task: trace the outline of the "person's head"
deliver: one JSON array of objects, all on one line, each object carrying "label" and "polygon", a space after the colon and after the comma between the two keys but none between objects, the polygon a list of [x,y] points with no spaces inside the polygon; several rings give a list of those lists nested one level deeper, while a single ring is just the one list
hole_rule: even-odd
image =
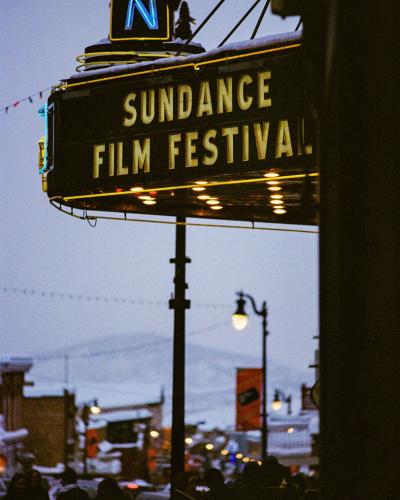
[{"label": "person's head", "polygon": [[205,471],[204,476],[204,481],[206,485],[211,489],[209,490],[218,490],[222,488],[225,482],[224,476],[223,475],[220,470],[214,468],[210,468]]},{"label": "person's head", "polygon": [[255,481],[253,480],[259,479],[260,475],[260,467],[258,463],[254,461],[246,463],[246,464],[243,469],[243,477],[245,481],[250,482]]},{"label": "person's head", "polygon": [[104,478],[99,484],[97,490],[98,498],[104,500],[116,500],[123,497],[123,494],[118,484],[114,479],[110,478]]},{"label": "person's head", "polygon": [[31,488],[36,489],[40,488],[42,485],[42,478],[41,474],[38,470],[34,469],[32,469],[29,474],[29,483]]},{"label": "person's head", "polygon": [[61,481],[63,485],[73,484],[77,483],[78,477],[76,472],[73,468],[69,467],[66,467],[64,471],[61,475]]},{"label": "person's head", "polygon": [[280,486],[287,472],[285,467],[280,464],[277,459],[273,456],[268,456],[263,459],[261,466],[261,475],[262,479],[267,486],[276,487]]},{"label": "person's head", "polygon": [[178,489],[185,492],[187,491],[188,483],[189,476],[187,472],[181,472],[176,478],[175,485],[176,489]]},{"label": "person's head", "polygon": [[23,474],[17,473],[13,475],[13,476],[8,487],[8,494],[12,494],[21,495],[27,491],[28,487],[28,482],[26,478]]}]

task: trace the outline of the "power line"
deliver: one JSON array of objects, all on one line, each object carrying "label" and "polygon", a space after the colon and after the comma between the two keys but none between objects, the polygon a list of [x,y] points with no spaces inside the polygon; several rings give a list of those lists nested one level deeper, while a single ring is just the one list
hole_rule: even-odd
[{"label": "power line", "polygon": [[[21,103],[29,101],[32,105],[34,98],[39,97],[41,100],[44,96],[44,94],[51,91],[53,87],[49,87],[29,95],[15,100],[0,108],[0,112],[5,112],[6,115],[12,109],[17,108]],[[180,55],[184,49],[189,44],[208,22],[211,18],[223,4],[226,0],[220,0],[217,4],[201,23],[189,39],[185,41],[185,43],[176,55]],[[239,21],[236,25],[220,44],[218,47],[223,46],[226,42],[244,21],[261,0],[256,0],[255,2],[246,13]],[[251,37],[252,39],[255,37],[264,17],[270,3],[270,0],[268,0],[258,20],[255,28]],[[298,31],[302,23],[302,19],[301,17],[294,31]]]},{"label": "power line", "polygon": [[258,20],[251,36],[252,41],[256,36],[260,26],[263,20],[270,3],[271,0],[267,0],[265,5]]},{"label": "power line", "polygon": [[255,8],[260,2],[262,0],[256,0],[254,3],[246,12],[242,17],[221,42],[218,46],[218,48],[223,46],[236,31],[247,18]]},{"label": "power line", "polygon": [[303,19],[301,16],[300,18],[297,25],[296,24],[295,31],[298,31],[303,23]]},{"label": "power line", "polygon": [[[27,296],[38,296],[41,298],[56,299],[60,300],[101,303],[116,304],[129,305],[133,306],[137,305],[141,306],[168,307],[168,301],[155,300],[151,300],[140,298],[117,297],[85,294],[83,293],[72,293],[65,291],[53,291],[28,288],[11,287],[3,286],[1,291],[4,293],[21,294]],[[193,307],[213,309],[227,309],[232,307],[232,305],[212,303],[198,302],[193,304]]]},{"label": "power line", "polygon": [[[68,356],[68,359],[89,359],[93,358],[114,356],[125,353],[134,351],[135,352],[139,350],[163,344],[172,342],[172,338],[167,338],[163,339],[159,339],[149,342],[143,342],[127,348],[107,349],[73,354],[61,353],[53,354],[55,355],[32,356],[32,359],[36,361],[48,361],[65,359],[65,356]],[[229,319],[227,321],[215,324],[196,330],[189,332],[188,335],[190,337],[216,330],[226,326],[231,323]]]}]

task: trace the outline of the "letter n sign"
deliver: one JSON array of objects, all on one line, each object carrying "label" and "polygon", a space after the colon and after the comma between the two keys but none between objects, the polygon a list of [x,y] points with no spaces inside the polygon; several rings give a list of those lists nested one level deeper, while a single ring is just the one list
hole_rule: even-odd
[{"label": "letter n sign", "polygon": [[172,10],[170,7],[170,0],[111,0],[111,16],[110,41],[136,40],[163,41],[171,40],[173,31],[172,26]]}]

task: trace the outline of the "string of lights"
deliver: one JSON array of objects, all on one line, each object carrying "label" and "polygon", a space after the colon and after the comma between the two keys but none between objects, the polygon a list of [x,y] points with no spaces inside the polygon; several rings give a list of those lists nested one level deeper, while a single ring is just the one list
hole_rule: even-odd
[{"label": "string of lights", "polygon": [[[70,360],[75,359],[88,359],[100,357],[110,357],[129,352],[141,350],[163,344],[172,343],[172,338],[167,338],[159,339],[149,342],[143,342],[126,348],[106,349],[95,351],[77,353],[73,354],[61,353],[46,355],[31,356],[33,360],[42,362],[65,359],[66,357]],[[230,324],[230,321],[227,321],[215,324],[192,331],[187,334],[190,337],[220,329]]]},{"label": "string of lights", "polygon": [[[28,296],[38,296],[41,298],[55,299],[62,300],[101,303],[145,306],[162,307],[168,307],[168,301],[142,299],[142,298],[113,297],[109,296],[92,295],[80,293],[72,293],[64,291],[58,291],[41,290],[30,288],[23,288],[2,286],[2,292],[5,293],[20,294]],[[193,307],[215,309],[229,309],[233,306],[225,304],[215,304],[200,302],[192,303]]]}]

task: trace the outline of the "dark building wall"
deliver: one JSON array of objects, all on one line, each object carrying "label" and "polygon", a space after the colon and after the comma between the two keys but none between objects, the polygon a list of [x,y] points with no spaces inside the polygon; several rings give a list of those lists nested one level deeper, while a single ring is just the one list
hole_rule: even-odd
[{"label": "dark building wall", "polygon": [[[52,397],[46,397],[24,398],[22,408],[22,425],[30,432],[25,442],[26,448],[34,454],[36,458],[35,463],[39,465],[48,466],[53,466],[64,462],[67,425],[66,399],[61,396],[56,396]],[[74,408],[74,396],[69,394],[68,399],[68,406]],[[68,421],[73,421],[73,416],[70,411]]]},{"label": "dark building wall", "polygon": [[4,416],[4,425],[6,430],[11,431],[16,430],[22,427],[21,411],[23,384],[24,386],[24,372],[19,372],[17,371],[13,372],[9,371],[1,374],[1,386],[0,397],[1,403],[0,412],[2,412]]}]

